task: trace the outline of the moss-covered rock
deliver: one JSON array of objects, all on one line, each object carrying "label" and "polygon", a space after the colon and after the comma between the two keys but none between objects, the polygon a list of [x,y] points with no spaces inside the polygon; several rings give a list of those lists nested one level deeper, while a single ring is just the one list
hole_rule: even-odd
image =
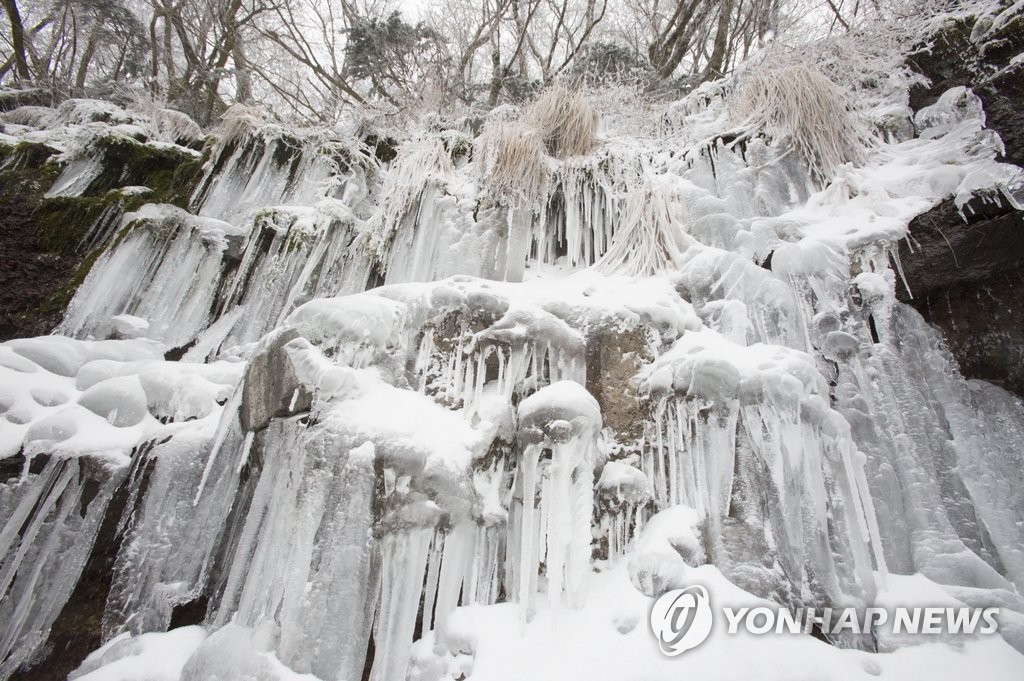
[{"label": "moss-covered rock", "polygon": [[199,177],[204,158],[189,150],[170,145],[143,144],[131,138],[118,135],[111,135],[98,139],[94,153],[101,159],[102,170],[83,192],[83,196],[101,196],[114,189],[130,186],[144,186],[150,188],[154,194],[151,200],[186,208]]},{"label": "moss-covered rock", "polygon": [[0,303],[0,340],[48,333],[59,321],[65,307],[104,248],[110,244],[125,213],[151,202],[186,206],[200,176],[204,157],[171,145],[143,144],[125,136],[111,135],[97,139],[92,150],[102,167],[80,196],[45,196],[65,167],[57,150],[44,144],[24,142],[13,145],[0,144],[0,266],[0,284],[7,293]]}]

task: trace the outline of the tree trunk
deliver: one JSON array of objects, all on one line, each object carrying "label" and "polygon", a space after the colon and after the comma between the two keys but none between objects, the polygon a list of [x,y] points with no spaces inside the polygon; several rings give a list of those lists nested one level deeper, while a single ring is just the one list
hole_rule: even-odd
[{"label": "tree trunk", "polygon": [[723,68],[727,52],[730,26],[734,0],[723,0],[721,6],[713,48],[703,80],[712,80],[724,75]]},{"label": "tree trunk", "polygon": [[236,91],[236,100],[243,103],[251,103],[253,99],[252,90],[251,77],[245,54],[244,45],[241,39],[236,37],[232,55],[232,59],[235,67]]},{"label": "tree trunk", "polygon": [[497,103],[503,84],[504,73],[503,72],[500,47],[500,30],[492,40],[491,64],[492,68],[492,77],[490,85],[488,101],[490,107],[494,107]]},{"label": "tree trunk", "polygon": [[97,37],[98,31],[94,29],[89,36],[78,67],[75,79],[75,87],[80,90],[84,88],[89,67],[98,45]]},{"label": "tree trunk", "polygon": [[[150,37],[151,59],[150,87],[151,91],[154,95],[160,91],[159,82],[159,68],[160,64],[159,43],[157,35],[157,22],[161,15],[155,11],[149,24]],[[127,43],[124,51],[127,52]]]},{"label": "tree trunk", "polygon": [[709,2],[702,5],[700,0],[679,0],[672,18],[665,30],[647,50],[652,64],[657,69],[659,77],[663,79],[670,79],[690,47],[695,33],[703,23]]},{"label": "tree trunk", "polygon": [[15,74],[17,80],[29,80],[31,77],[26,56],[24,30],[20,14],[15,0],[3,0],[6,12],[11,25],[12,45],[14,50]]}]

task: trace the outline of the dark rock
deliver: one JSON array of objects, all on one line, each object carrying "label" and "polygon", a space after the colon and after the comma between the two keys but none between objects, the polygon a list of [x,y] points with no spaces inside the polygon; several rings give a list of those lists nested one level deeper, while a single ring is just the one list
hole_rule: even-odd
[{"label": "dark rock", "polygon": [[913,301],[915,307],[932,323],[941,329],[965,376],[988,381],[1020,395],[1024,395],[1024,298],[1024,274],[1020,270],[993,277],[980,284],[955,285],[928,293]]},{"label": "dark rock", "polygon": [[942,331],[965,376],[989,381],[1024,396],[1024,314],[1024,213],[1008,207],[1000,214],[992,212],[991,203],[966,222],[952,203],[948,200],[911,222],[909,241],[900,242],[900,257],[913,299],[901,285],[896,286],[898,298],[912,305],[930,322]]},{"label": "dark rock", "polygon": [[169,629],[174,629],[179,627],[203,624],[207,614],[209,603],[209,598],[205,595],[201,595],[196,598],[186,603],[175,606],[172,611],[169,627]]},{"label": "dark rock", "polygon": [[[244,379],[244,395],[239,415],[243,431],[259,431],[265,429],[272,418],[308,411],[312,401],[312,395],[301,384],[283,347],[288,342],[300,336],[296,331],[290,329],[278,335],[264,351],[257,354],[248,365]],[[300,391],[293,406],[292,401],[296,390]]]},{"label": "dark rock", "polygon": [[[993,191],[975,196],[960,213],[949,200],[915,219],[910,226],[910,240],[900,244],[900,256],[913,299],[901,285],[897,287],[898,298],[913,305],[927,320],[942,331],[965,376],[986,380],[1024,396],[1024,269],[1024,213],[1015,210],[997,193]],[[999,132],[1006,150],[1004,161],[1024,166],[1024,110],[1020,99],[1024,89],[1024,64],[1010,65],[1010,60],[1024,49],[1024,12],[997,32],[976,44],[971,40],[974,18],[950,21],[935,35],[931,45],[908,58],[911,67],[929,78],[931,84],[911,89],[910,106],[916,110],[935,102],[942,93],[954,86],[969,86],[983,101],[987,126]]]},{"label": "dark rock", "polygon": [[[1002,211],[989,213],[987,218],[979,210],[969,222],[964,220],[951,200],[946,200],[937,207],[913,220],[910,227],[910,238],[900,243],[900,256],[913,300],[909,298],[905,289],[898,285],[898,297],[920,308],[918,302],[932,295],[953,287],[963,287],[970,284],[984,284],[1003,275],[1019,272],[1024,265],[1024,213],[1014,210],[1006,204]],[[964,212],[968,213],[974,202],[965,205]],[[985,210],[992,210],[988,203]]]},{"label": "dark rock", "polygon": [[56,251],[47,244],[39,228],[37,209],[44,193],[56,177],[58,168],[46,161],[55,150],[38,147],[34,149],[26,146],[0,155],[3,166],[0,170],[0,286],[4,293],[0,300],[0,340],[21,336],[34,336],[47,334],[60,319],[64,306],[49,304],[51,297],[69,281],[81,264],[82,255]]},{"label": "dark rock", "polygon": [[586,389],[599,402],[604,425],[612,430],[618,443],[629,446],[643,437],[643,426],[646,416],[633,379],[645,361],[650,361],[646,336],[641,328],[628,331],[621,331],[610,329],[599,329],[588,334],[586,346]]},{"label": "dark rock", "polygon": [[917,85],[911,89],[909,104],[915,111],[934,103],[943,92],[955,86],[969,86],[983,101],[988,127],[1000,132],[1006,147],[1006,161],[1020,165],[1024,160],[1024,110],[1020,105],[1020,95],[1024,90],[1024,63],[1010,65],[1010,60],[1024,49],[1024,12],[1018,18],[981,44],[971,42],[971,32],[974,26],[973,18],[950,21],[936,34],[930,47],[912,54],[908,59],[909,66],[930,79],[930,85]]}]

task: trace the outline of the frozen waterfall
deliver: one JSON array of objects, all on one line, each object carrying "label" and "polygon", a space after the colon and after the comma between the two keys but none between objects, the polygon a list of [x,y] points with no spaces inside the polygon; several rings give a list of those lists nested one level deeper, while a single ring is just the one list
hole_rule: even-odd
[{"label": "frozen waterfall", "polygon": [[[349,130],[292,132],[251,119],[231,120],[206,150],[196,186],[181,204],[132,204],[115,229],[94,229],[95,259],[53,336],[0,343],[0,680],[44,655],[48,640],[90,560],[110,563],[99,650],[76,672],[84,679],[114,679],[122,661],[151,654],[177,660],[181,679],[320,679],[324,681],[502,678],[503,641],[583,658],[578,637],[588,632],[608,675],[629,673],[608,659],[635,660],[642,678],[668,678],[674,668],[645,663],[650,599],[692,582],[706,584],[716,597],[802,607],[873,607],[913,574],[954,602],[1002,607],[1002,640],[965,643],[1023,669],[1024,585],[1024,407],[1020,399],[988,383],[964,380],[937,332],[894,296],[902,278],[895,248],[912,218],[950,196],[962,204],[981,188],[1020,189],[1022,170],[996,161],[1001,142],[985,125],[980,100],[961,87],[917,114],[918,136],[876,133],[860,161],[840,164],[823,184],[784,138],[725,139],[724,94],[702,90],[670,108],[652,137],[632,140],[603,129],[592,153],[559,157],[501,110],[477,134],[468,126],[417,128],[386,162]],[[54,193],[81,196],[105,167],[95,145],[74,144],[77,122],[21,134],[50,135],[65,164]],[[898,679],[905,642],[868,635],[835,638],[815,660],[848,660]],[[509,191],[502,152],[520,150],[523,190]],[[92,134],[123,134],[91,123]]]}]

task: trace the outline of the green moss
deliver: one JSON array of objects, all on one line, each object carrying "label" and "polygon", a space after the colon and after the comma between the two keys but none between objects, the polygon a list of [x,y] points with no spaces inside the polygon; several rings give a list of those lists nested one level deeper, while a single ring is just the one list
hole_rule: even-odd
[{"label": "green moss", "polygon": [[[153,201],[153,194],[149,192],[126,192],[115,188],[102,197],[42,197],[35,213],[35,220],[41,244],[50,252],[69,256],[80,255],[90,232],[100,219],[109,220],[112,231],[117,230],[117,236],[113,239],[89,239],[97,242],[82,256],[69,279],[44,300],[26,313],[26,317],[45,318],[60,315],[66,307],[100,255],[109,248],[114,247],[143,220],[130,223],[123,229],[118,230],[122,214],[136,210],[145,204]],[[113,211],[113,214],[104,215],[104,211]]]},{"label": "green moss", "polygon": [[145,186],[153,190],[153,195],[148,198],[150,202],[170,203],[185,208],[199,179],[204,159],[179,148],[143,144],[123,136],[111,135],[98,141],[98,150],[101,160],[101,172],[83,192],[84,196],[102,196],[115,189],[127,186]]},{"label": "green moss", "polygon": [[54,159],[58,151],[42,143],[20,142],[15,145],[0,145],[0,191],[7,195],[21,196],[28,200],[42,196],[49,188],[59,175],[61,167]]},{"label": "green moss", "polygon": [[55,151],[43,145],[20,143],[15,147],[5,146],[6,153],[0,168],[0,204],[5,205],[20,203],[33,207],[39,204],[46,192],[59,175],[60,167],[50,159]]},{"label": "green moss", "polygon": [[88,274],[96,260],[100,256],[104,249],[100,247],[95,249],[83,258],[68,281],[51,295],[29,310],[23,315],[27,318],[32,319],[55,317],[59,318],[71,300],[73,296]]},{"label": "green moss", "polygon": [[37,228],[41,242],[48,251],[56,253],[69,254],[76,251],[79,243],[84,239],[89,229],[99,218],[105,206],[104,198],[88,197],[55,197],[42,199],[35,213]]},{"label": "green moss", "polygon": [[0,168],[6,166],[7,162],[13,155],[15,150],[15,146],[8,144],[0,143]]},{"label": "green moss", "polygon": [[13,158],[13,168],[36,171],[42,167],[47,167],[49,176],[55,179],[60,168],[52,159],[59,151],[42,143],[21,141],[15,147]]},{"label": "green moss", "polygon": [[51,252],[65,254],[80,252],[84,241],[97,222],[102,219],[120,221],[120,215],[139,209],[143,204],[156,201],[153,192],[126,192],[120,189],[115,189],[100,197],[44,197],[40,200],[35,213],[38,232],[44,247]]}]

